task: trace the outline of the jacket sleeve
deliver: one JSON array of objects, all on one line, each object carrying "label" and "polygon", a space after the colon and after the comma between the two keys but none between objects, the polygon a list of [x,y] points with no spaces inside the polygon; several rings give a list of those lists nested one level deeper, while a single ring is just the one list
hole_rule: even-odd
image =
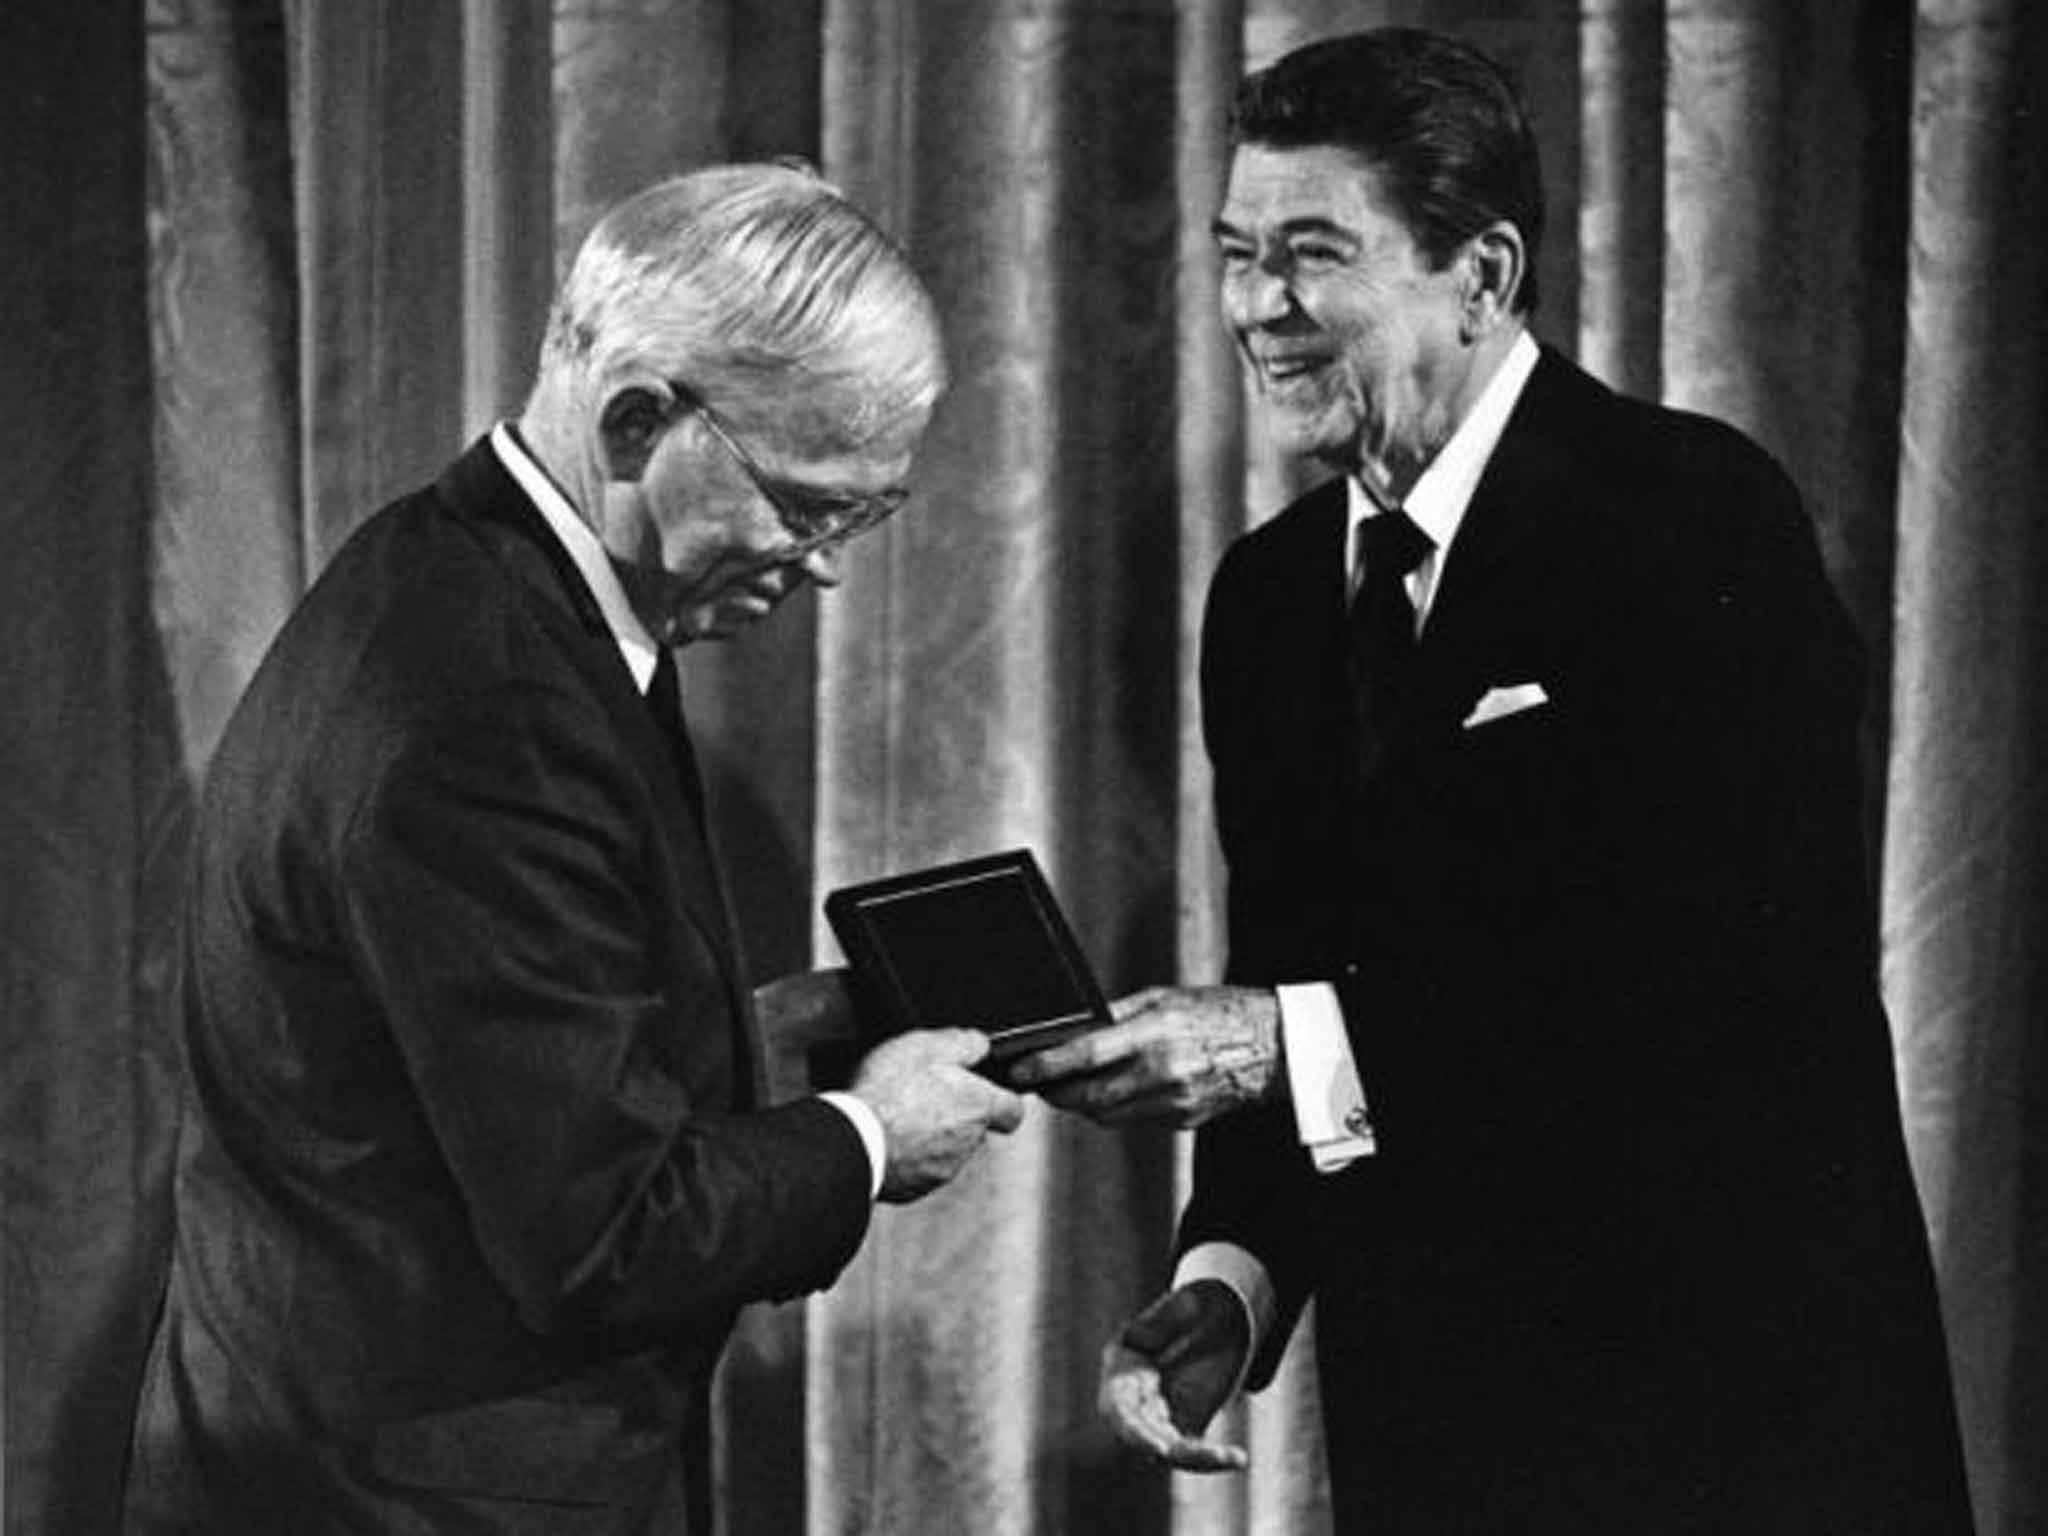
[{"label": "jacket sleeve", "polygon": [[[754,1113],[731,1113],[730,1055],[748,1021],[735,1019],[710,940],[656,901],[650,874],[661,834],[648,788],[594,701],[525,682],[496,688],[467,702],[399,756],[360,802],[339,855],[350,946],[387,1020],[484,1257],[530,1327],[660,1339],[680,1327],[712,1325],[746,1301],[787,1298],[829,1284],[858,1246],[868,1215],[866,1154],[846,1117],[815,1099]],[[681,967],[660,963],[671,946],[685,946]]]},{"label": "jacket sleeve", "polygon": [[[1272,888],[1286,877],[1286,863],[1259,833],[1262,815],[1244,758],[1260,746],[1245,739],[1249,713],[1239,693],[1257,685],[1257,672],[1244,663],[1260,622],[1251,604],[1242,546],[1232,546],[1213,581],[1203,629],[1200,682],[1205,737],[1214,776],[1217,822],[1228,869],[1228,956],[1223,980],[1232,984],[1267,986],[1283,981],[1335,979],[1290,969],[1284,946],[1271,941],[1274,927],[1302,893]],[[1202,1128],[1196,1135],[1193,1193],[1180,1223],[1176,1251],[1182,1253],[1206,1241],[1226,1241],[1244,1248],[1261,1263],[1273,1285],[1276,1314],[1266,1337],[1256,1342],[1246,1384],[1255,1390],[1271,1380],[1312,1287],[1312,1211],[1324,1192],[1298,1137],[1292,1108],[1283,1102],[1224,1117]]]}]

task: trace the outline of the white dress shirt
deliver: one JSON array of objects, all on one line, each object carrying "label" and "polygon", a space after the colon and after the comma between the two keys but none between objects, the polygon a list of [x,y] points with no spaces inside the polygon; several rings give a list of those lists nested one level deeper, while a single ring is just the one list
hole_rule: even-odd
[{"label": "white dress shirt", "polygon": [[[609,557],[597,535],[579,515],[562,491],[503,421],[492,429],[489,442],[504,466],[539,511],[592,593],[640,693],[646,694],[658,661],[658,644],[635,613]],[[876,1112],[854,1094],[828,1091],[817,1096],[847,1116],[859,1135],[869,1161],[871,1198],[879,1193],[886,1164],[886,1136]]]},{"label": "white dress shirt", "polygon": [[[1281,1047],[1299,1139],[1319,1172],[1333,1172],[1376,1152],[1369,1109],[1334,986],[1326,981],[1279,985]],[[1421,633],[1454,548],[1455,539],[1484,471],[1539,358],[1539,349],[1525,329],[1517,335],[1507,354],[1445,446],[1417,480],[1402,507],[1434,546],[1405,580]],[[1235,1243],[1200,1244],[1184,1255],[1175,1273],[1176,1286],[1201,1278],[1223,1279],[1247,1306],[1255,1347],[1273,1321],[1274,1301],[1270,1279],[1257,1259]],[[1349,510],[1342,548],[1331,553],[1345,562],[1348,590],[1354,590],[1360,575],[1358,528],[1384,509],[1355,478],[1348,484]]]}]

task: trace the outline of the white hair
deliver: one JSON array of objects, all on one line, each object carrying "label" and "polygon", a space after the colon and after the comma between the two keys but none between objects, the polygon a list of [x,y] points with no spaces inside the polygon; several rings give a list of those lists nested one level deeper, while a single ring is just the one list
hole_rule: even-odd
[{"label": "white hair", "polygon": [[542,347],[538,389],[552,382],[590,403],[638,379],[680,380],[713,401],[760,402],[799,378],[842,387],[845,405],[833,427],[852,447],[934,402],[946,381],[935,306],[901,252],[873,223],[816,173],[791,162],[716,166],[657,183],[610,209],[587,235],[556,295]]}]

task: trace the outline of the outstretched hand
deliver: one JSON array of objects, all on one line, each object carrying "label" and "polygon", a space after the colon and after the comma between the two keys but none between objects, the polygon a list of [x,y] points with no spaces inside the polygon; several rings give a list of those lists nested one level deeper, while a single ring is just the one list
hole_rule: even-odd
[{"label": "outstretched hand", "polygon": [[1129,1321],[1103,1350],[1098,1403],[1099,1412],[1120,1441],[1175,1469],[1194,1472],[1238,1471],[1249,1464],[1245,1448],[1203,1439],[1203,1431],[1231,1394],[1250,1349],[1249,1320],[1239,1299],[1220,1281],[1204,1278],[1169,1292]]}]

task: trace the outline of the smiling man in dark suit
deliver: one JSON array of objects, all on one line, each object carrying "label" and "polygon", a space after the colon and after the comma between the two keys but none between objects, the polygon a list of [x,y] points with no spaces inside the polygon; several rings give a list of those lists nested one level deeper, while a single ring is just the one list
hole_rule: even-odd
[{"label": "smiling man in dark suit", "polygon": [[[586,240],[557,298],[529,403],[427,487],[373,517],[337,556],[275,641],[226,734],[209,773],[186,931],[182,1015],[189,1073],[173,1269],[135,1427],[128,1529],[279,1536],[323,1532],[709,1533],[708,1382],[738,1307],[825,1287],[858,1248],[874,1198],[911,1200],[954,1175],[991,1131],[1015,1126],[1021,1102],[970,1070],[987,1042],[969,1030],[908,1034],[871,1052],[844,1093],[766,1104],[762,1049],[676,691],[674,645],[738,633],[807,582],[832,586],[845,542],[893,511],[944,375],[931,301],[896,250],[827,184],[796,168],[717,167],[653,187],[610,212]],[[765,1007],[844,1008],[843,992],[820,978],[767,989]]]},{"label": "smiling man in dark suit", "polygon": [[1016,1076],[1097,1119],[1201,1125],[1174,1289],[1128,1324],[1104,1356],[1103,1408],[1120,1435],[1170,1465],[1203,1471],[1243,1464],[1243,1452],[1199,1437],[1241,1379],[1268,1380],[1303,1304],[1313,1297],[1333,1505],[1343,1532],[1952,1533],[1970,1524],[1926,1238],[1903,1147],[1859,846],[1856,653],[1791,482],[1760,449],[1725,424],[1620,398],[1526,334],[1543,213],[1534,141],[1502,72],[1461,43],[1394,29],[1308,46],[1243,83],[1219,239],[1223,309],[1271,431],[1341,473],[1230,548],[1213,582],[1202,646],[1202,702],[1228,879],[1229,986],[1154,990],[1118,1004],[1119,1025],[1045,1054]]}]

